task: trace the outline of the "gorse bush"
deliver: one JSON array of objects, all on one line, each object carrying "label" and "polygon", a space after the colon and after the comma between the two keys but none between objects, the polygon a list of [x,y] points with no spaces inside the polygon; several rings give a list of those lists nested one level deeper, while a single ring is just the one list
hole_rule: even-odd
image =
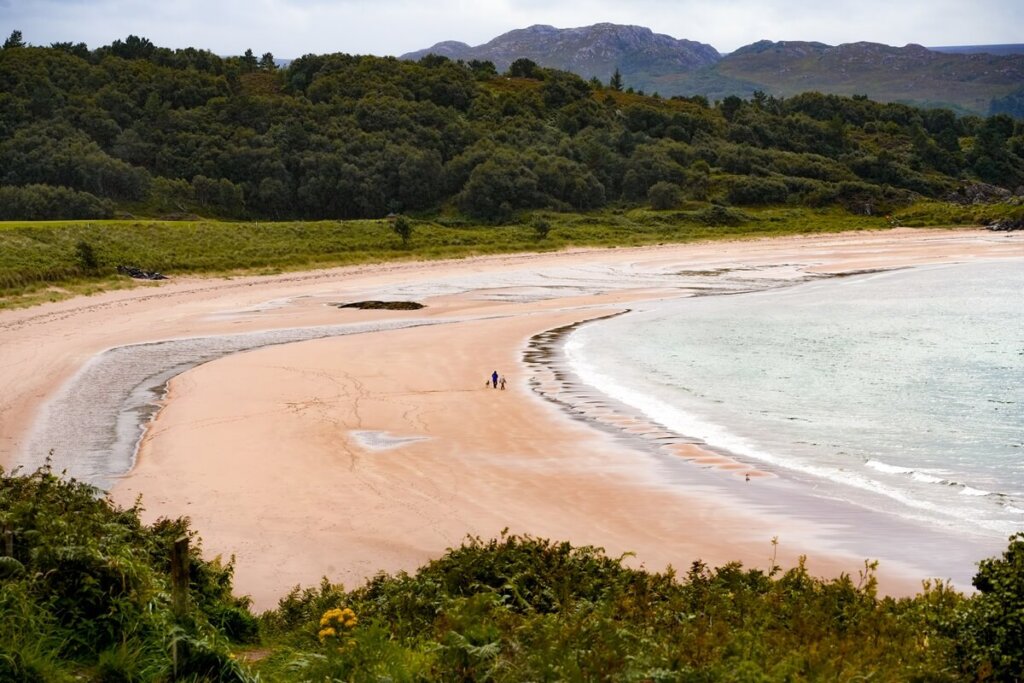
[{"label": "gorse bush", "polygon": [[[828,581],[810,576],[802,563],[789,570],[747,570],[735,563],[714,569],[696,561],[683,576],[630,569],[597,549],[525,537],[507,536],[492,541],[472,539],[411,575],[377,576],[361,588],[345,593],[325,581],[318,591],[292,592],[266,620],[280,624],[281,614],[305,614],[306,622],[273,637],[295,649],[261,670],[269,680],[285,672],[301,680],[416,680],[766,680],[876,679],[881,680],[1012,680],[1012,669],[997,669],[1000,656],[1012,658],[1016,642],[992,615],[942,582],[927,582],[921,595],[900,599],[878,597],[870,563],[856,579],[845,575]],[[359,615],[359,624],[346,632],[343,646],[333,639],[317,642],[318,611],[332,604]],[[994,641],[977,628],[983,622],[1005,638],[997,652],[976,645]],[[993,559],[999,574],[1020,574],[1015,565]],[[1017,539],[1010,541],[1014,563],[1024,545]],[[1019,586],[1011,591],[1021,600]]]},{"label": "gorse bush", "polygon": [[231,566],[202,560],[197,543],[190,552],[188,611],[176,616],[171,609],[169,544],[188,531],[187,520],[162,520],[151,526],[140,524],[138,506],[120,510],[101,498],[93,487],[60,479],[45,468],[25,477],[0,473],[0,530],[10,542],[0,546],[0,681],[249,681],[445,681],[460,680],[765,681],[804,680],[1013,681],[1021,679],[1021,620],[1024,613],[1024,533],[1013,537],[1003,557],[982,561],[974,582],[979,594],[965,597],[943,582],[925,581],[920,595],[899,599],[878,596],[871,563],[857,576],[811,577],[802,561],[795,568],[746,569],[736,562],[713,569],[696,560],[683,574],[632,569],[599,549],[517,535],[485,541],[474,537],[412,574],[379,575],[350,592],[325,580],[317,587],[291,590],[274,610],[254,618],[247,601],[231,595]]}]

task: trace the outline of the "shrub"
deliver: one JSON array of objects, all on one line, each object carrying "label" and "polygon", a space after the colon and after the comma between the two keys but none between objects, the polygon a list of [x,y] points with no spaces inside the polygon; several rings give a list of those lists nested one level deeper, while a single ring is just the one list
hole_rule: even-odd
[{"label": "shrub", "polygon": [[[139,508],[119,509],[100,497],[97,489],[74,480],[61,479],[45,467],[27,476],[9,476],[0,469],[0,509],[4,526],[13,532],[13,557],[4,559],[8,570],[0,588],[0,680],[65,680],[84,667],[94,668],[101,680],[156,680],[169,678],[177,661],[178,675],[221,680],[247,680],[247,676],[230,656],[226,636],[215,622],[219,619],[251,637],[238,623],[253,619],[242,615],[248,602],[231,596],[231,567],[204,561],[195,545],[190,555],[190,609],[180,620],[171,612],[169,553],[171,541],[188,531],[187,520],[163,520],[148,528],[139,521]],[[25,569],[12,571],[15,561]]]},{"label": "shrub", "polygon": [[66,219],[94,219],[109,218],[113,216],[113,205],[110,200],[98,198],[92,194],[63,187],[36,184],[18,187],[14,186],[0,187],[0,220],[43,220]]},{"label": "shrub", "polygon": [[727,194],[727,199],[730,203],[740,205],[759,205],[784,203],[788,197],[788,190],[785,183],[779,180],[749,176],[733,180]]},{"label": "shrub", "polygon": [[659,181],[652,186],[648,191],[648,200],[652,209],[659,210],[665,210],[675,208],[678,206],[681,200],[681,191],[679,186],[673,183],[663,181]]},{"label": "shrub", "polygon": [[979,563],[979,569],[973,580],[973,584],[980,594],[969,603],[965,612],[959,641],[968,672],[989,672],[997,680],[1014,681],[1024,679],[1024,567],[1024,533],[1019,533],[1009,538],[1009,546],[1001,558],[986,559]]},{"label": "shrub", "polygon": [[407,246],[413,232],[413,226],[411,221],[403,215],[395,217],[392,228],[396,235],[398,235],[402,241],[403,246]]}]

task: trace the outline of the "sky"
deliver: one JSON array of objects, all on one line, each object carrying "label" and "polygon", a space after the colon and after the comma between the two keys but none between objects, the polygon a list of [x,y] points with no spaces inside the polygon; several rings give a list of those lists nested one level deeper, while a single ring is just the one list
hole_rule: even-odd
[{"label": "sky", "polygon": [[250,48],[258,55],[271,51],[277,58],[294,58],[304,54],[340,52],[355,54],[398,55],[452,39],[476,46],[512,29],[543,23],[564,28],[607,22],[645,26],[659,33],[710,44],[723,53],[758,40],[813,40],[830,44],[865,41],[901,46],[910,43],[934,46],[1024,43],[1024,0],[584,0],[0,0],[0,39],[19,29],[27,43],[46,46],[53,42],[85,42],[92,49],[133,34],[168,48],[205,48],[221,55],[236,55]]}]

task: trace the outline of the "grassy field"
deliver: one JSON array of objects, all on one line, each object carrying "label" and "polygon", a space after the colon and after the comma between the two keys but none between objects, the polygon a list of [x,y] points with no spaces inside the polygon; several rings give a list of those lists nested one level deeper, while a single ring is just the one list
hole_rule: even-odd
[{"label": "grassy field", "polygon": [[[736,210],[700,203],[669,211],[613,210],[590,214],[536,214],[509,225],[483,225],[455,217],[414,220],[412,236],[405,244],[387,220],[291,222],[160,221],[156,220],[0,222],[0,308],[19,307],[138,284],[115,270],[120,264],[170,275],[189,274],[226,275],[244,273],[266,274],[323,267],[412,259],[462,258],[475,255],[557,250],[575,246],[626,246],[886,228],[892,224],[887,217],[856,216],[841,210],[785,207]],[[932,203],[912,206],[896,217],[905,225],[971,225],[1006,212],[1002,207],[958,207]]]}]

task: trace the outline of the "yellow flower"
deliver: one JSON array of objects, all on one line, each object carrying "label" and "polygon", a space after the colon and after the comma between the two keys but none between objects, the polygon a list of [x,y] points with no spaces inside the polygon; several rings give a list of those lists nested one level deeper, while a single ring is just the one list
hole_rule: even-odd
[{"label": "yellow flower", "polygon": [[320,627],[326,626],[334,619],[342,618],[343,613],[342,609],[334,608],[325,612],[322,616],[320,622]]},{"label": "yellow flower", "polygon": [[[326,637],[337,635],[337,631],[346,628],[352,628],[357,624],[358,620],[354,611],[350,608],[333,608],[325,612],[320,619],[320,637],[322,641]],[[325,635],[329,629],[330,633]]]},{"label": "yellow flower", "polygon": [[327,638],[336,636],[336,629],[329,627],[319,630],[318,636],[321,641],[325,640]]}]

